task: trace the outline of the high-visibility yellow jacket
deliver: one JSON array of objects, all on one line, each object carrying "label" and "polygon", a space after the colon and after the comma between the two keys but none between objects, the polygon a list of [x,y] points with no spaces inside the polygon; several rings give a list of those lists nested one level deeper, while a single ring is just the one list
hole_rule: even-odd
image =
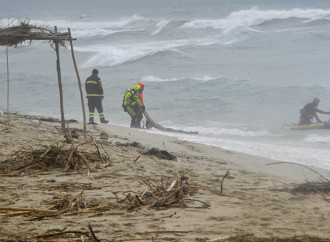
[{"label": "high-visibility yellow jacket", "polygon": [[142,107],[142,106],[138,93],[131,89],[127,89],[124,93],[124,95],[123,106],[129,105],[127,106],[133,106],[137,104],[141,107]]}]

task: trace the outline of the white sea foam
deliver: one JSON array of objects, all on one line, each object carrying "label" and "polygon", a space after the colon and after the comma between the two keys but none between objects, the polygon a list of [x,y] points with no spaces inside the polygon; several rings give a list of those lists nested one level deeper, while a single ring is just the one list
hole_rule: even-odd
[{"label": "white sea foam", "polygon": [[330,141],[330,136],[326,136],[313,134],[314,135],[309,135],[304,139],[303,140],[304,142],[315,143],[329,143]]},{"label": "white sea foam", "polygon": [[248,10],[244,10],[233,12],[226,18],[222,19],[204,19],[194,20],[186,23],[181,26],[181,28],[210,28],[227,30],[239,26],[245,26],[249,27],[258,25],[271,20],[278,19],[287,19],[292,17],[306,19],[310,21],[321,19],[329,19],[330,14],[330,10],[316,9],[298,9],[298,8],[290,10],[260,10],[256,7],[255,7]]},{"label": "white sea foam", "polygon": [[220,136],[227,135],[232,136],[251,137],[271,136],[271,135],[268,131],[264,130],[255,130],[257,131],[238,129],[240,128],[225,128],[209,127],[207,128],[202,127],[198,128],[201,134],[208,135],[213,135]]},{"label": "white sea foam", "polygon": [[[63,32],[70,28],[74,37],[83,37],[102,36],[106,36],[114,33],[126,31],[136,31],[140,30],[146,20],[144,18],[136,15],[130,17],[121,19],[117,21],[104,21],[100,22],[90,21],[91,22],[83,21],[69,21],[60,19],[47,21],[43,20],[31,20],[29,24],[48,27],[49,29],[53,29],[53,26],[57,26],[59,32]],[[9,19],[5,18],[0,20],[0,26],[3,27],[17,23],[18,23],[18,19]]]},{"label": "white sea foam", "polygon": [[89,47],[85,49],[83,48],[75,48],[79,51],[92,51],[97,51],[97,53],[81,65],[82,68],[86,68],[96,66],[112,66],[119,65],[125,63],[134,61],[150,55],[152,55],[161,50],[143,49],[136,49],[132,48],[128,49],[124,48],[113,47],[103,46],[105,47],[98,46],[93,48]]},{"label": "white sea foam", "polygon": [[205,82],[217,80],[224,77],[220,76],[214,77],[211,76],[205,75],[202,77],[197,77],[191,78],[202,82]]},{"label": "white sea foam", "polygon": [[142,81],[147,82],[170,82],[174,81],[189,80],[195,81],[206,82],[216,80],[222,77],[218,76],[220,77],[212,77],[207,75],[200,77],[191,77],[173,78],[165,79],[152,75],[148,76],[146,76],[142,77]]},{"label": "white sea foam", "polygon": [[[330,10],[308,9],[304,10],[300,9],[286,10],[259,10],[257,7],[252,9],[233,12],[226,18],[220,19],[202,19],[191,21],[182,25],[181,28],[191,29],[204,28],[222,29],[221,33],[213,33],[207,36],[167,41],[144,42],[144,44],[131,43],[126,45],[106,46],[89,46],[84,48],[77,48],[77,51],[84,51],[97,52],[90,59],[83,63],[81,67],[104,66],[111,66],[118,65],[138,60],[142,58],[166,51],[172,51],[183,54],[180,50],[181,47],[194,46],[205,46],[217,44],[224,44],[229,45],[242,40],[248,37],[250,33],[257,32],[253,28],[253,26],[276,19],[287,19],[293,17],[307,19],[311,21],[322,18],[327,18],[330,14]],[[150,19],[148,20],[138,16],[134,16],[123,20],[115,22],[69,22],[74,26],[73,31],[76,36],[90,37],[96,35],[107,35],[117,33],[121,31],[135,31],[146,30]],[[155,30],[150,35],[156,35],[172,21],[165,19],[160,20],[153,20]],[[65,21],[56,22],[60,28],[66,26],[70,23]]]},{"label": "white sea foam", "polygon": [[153,55],[157,53],[172,51],[173,52],[179,52],[174,48],[179,45],[176,43],[167,43],[152,43],[129,45],[106,46],[104,45],[92,45],[84,47],[77,47],[76,50],[86,52],[97,52],[94,55],[81,65],[82,68],[86,68],[96,66],[113,66],[135,61],[145,57]]},{"label": "white sea foam", "polygon": [[177,78],[163,79],[156,76],[150,75],[151,76],[146,76],[142,77],[141,81],[144,82],[166,82],[179,81],[183,79]]},{"label": "white sea foam", "polygon": [[162,21],[158,22],[156,26],[157,28],[156,30],[152,32],[152,35],[155,35],[162,31],[162,29],[168,25],[171,21],[169,20],[160,20]]},{"label": "white sea foam", "polygon": [[81,65],[82,68],[86,68],[96,66],[113,66],[118,65],[129,62],[135,61],[148,56],[163,52],[173,52],[177,53],[181,55],[185,55],[187,54],[177,49],[183,46],[192,45],[204,45],[209,40],[201,39],[185,39],[181,40],[167,41],[150,42],[146,42],[141,44],[137,43],[131,43],[124,45],[91,45],[83,47],[77,47],[75,51],[92,52],[97,52],[94,55]]},{"label": "white sea foam", "polygon": [[219,39],[218,43],[223,44],[232,44],[236,42],[244,40],[247,35],[252,32],[261,32],[253,28],[253,27],[272,20],[280,19],[299,18],[303,19],[301,23],[306,23],[312,21],[320,19],[329,19],[330,10],[314,9],[303,9],[281,10],[260,10],[256,7],[250,9],[233,12],[225,18],[219,19],[199,19],[188,22],[182,25],[180,28],[187,29],[202,29],[206,28],[217,29],[221,29],[223,35]]},{"label": "white sea foam", "polygon": [[328,158],[330,154],[330,151],[327,149],[319,149],[307,147],[294,146],[290,146],[283,144],[274,144],[262,142],[257,142],[252,140],[248,141],[243,141],[224,138],[214,137],[208,137],[201,135],[190,135],[171,133],[161,133],[164,135],[175,137],[185,141],[191,142],[217,147],[224,149],[267,158],[275,160],[291,162],[295,162],[301,164],[309,166],[313,165],[313,166],[321,168],[330,170],[330,163]]}]

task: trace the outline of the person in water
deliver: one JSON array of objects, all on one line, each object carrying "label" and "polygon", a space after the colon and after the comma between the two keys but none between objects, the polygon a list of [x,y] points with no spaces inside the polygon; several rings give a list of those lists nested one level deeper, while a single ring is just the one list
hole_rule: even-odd
[{"label": "person in water", "polygon": [[318,123],[322,123],[317,114],[318,113],[325,114],[329,114],[330,116],[330,112],[326,112],[319,109],[317,107],[320,101],[320,99],[318,98],[314,98],[313,101],[314,102],[308,103],[300,110],[300,120],[299,125],[305,125],[312,124],[312,118],[313,120],[314,116]]}]

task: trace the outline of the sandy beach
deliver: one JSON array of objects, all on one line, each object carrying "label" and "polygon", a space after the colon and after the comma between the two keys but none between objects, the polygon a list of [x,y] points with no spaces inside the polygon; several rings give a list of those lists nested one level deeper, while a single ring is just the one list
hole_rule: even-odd
[{"label": "sandy beach", "polygon": [[[81,123],[69,123],[68,126],[72,133],[65,137],[61,132],[60,123],[55,120],[45,120],[40,117],[17,114],[11,114],[10,126],[6,125],[6,115],[0,115],[0,236],[1,240],[51,240],[68,241],[72,240],[87,241],[229,241],[270,241],[274,237],[282,238],[299,237],[303,241],[330,241],[330,190],[320,191],[316,186],[312,193],[307,189],[293,190],[307,182],[312,184],[329,183],[330,171],[296,165],[248,155],[214,147],[181,141],[171,137],[140,130],[111,125],[88,125],[87,141],[84,137]],[[61,167],[33,166],[23,157],[37,150],[43,151],[36,163],[50,154],[50,146],[71,150],[70,160],[75,153],[87,158],[89,154],[100,154],[102,162],[84,163],[88,165],[65,170],[65,166]],[[156,187],[161,187],[167,195],[166,201],[153,195],[154,203],[148,203],[146,197]],[[158,154],[145,154],[154,147],[175,156],[176,160],[165,159]],[[166,202],[174,197],[179,198],[170,204]],[[318,238],[317,240],[306,240],[307,236]],[[262,240],[248,240],[249,237]]]}]

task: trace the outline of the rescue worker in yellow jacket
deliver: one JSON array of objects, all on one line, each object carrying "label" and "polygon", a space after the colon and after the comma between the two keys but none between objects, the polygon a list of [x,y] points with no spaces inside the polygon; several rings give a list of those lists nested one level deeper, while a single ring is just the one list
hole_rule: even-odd
[{"label": "rescue worker in yellow jacket", "polygon": [[139,118],[142,114],[143,110],[143,106],[140,100],[139,96],[139,92],[140,86],[137,84],[135,84],[132,89],[128,89],[124,92],[123,105],[122,105],[125,112],[129,114],[131,118],[131,122],[130,127],[133,128],[141,128],[140,121],[139,123]]},{"label": "rescue worker in yellow jacket", "polygon": [[98,76],[99,71],[97,69],[93,69],[92,74],[92,75],[87,78],[85,84],[86,93],[87,93],[89,112],[89,124],[96,124],[94,121],[94,114],[95,108],[97,109],[101,123],[108,123],[109,121],[104,119],[104,114],[102,105],[102,101],[104,96],[103,92],[102,83],[101,79]]}]

